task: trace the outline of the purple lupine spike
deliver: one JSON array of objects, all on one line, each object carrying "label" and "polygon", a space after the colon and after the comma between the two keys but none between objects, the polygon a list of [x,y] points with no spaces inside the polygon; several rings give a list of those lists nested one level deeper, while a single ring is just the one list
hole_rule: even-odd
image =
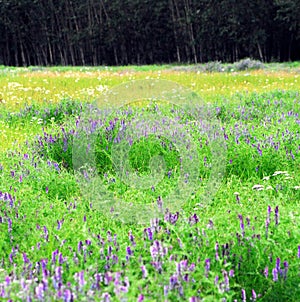
[{"label": "purple lupine spike", "polygon": [[246,302],[246,292],[243,288],[241,291],[242,302]]},{"label": "purple lupine spike", "polygon": [[147,228],[146,230],[147,236],[148,234],[148,238],[151,242],[153,239],[153,234],[151,228]]},{"label": "purple lupine spike", "polygon": [[274,268],[272,271],[273,277],[273,281],[276,282],[278,281],[278,272],[277,268]]},{"label": "purple lupine spike", "polygon": [[219,283],[219,276],[217,275],[214,280],[214,283],[216,287]]},{"label": "purple lupine spike", "polygon": [[59,253],[58,258],[58,262],[61,266],[65,261],[62,253]]},{"label": "purple lupine spike", "polygon": [[82,241],[79,241],[77,248],[78,252],[80,253],[83,246],[83,245]]},{"label": "purple lupine spike", "polygon": [[130,240],[133,246],[136,246],[136,244],[134,236],[133,237],[131,230],[128,235],[129,236],[129,240]]},{"label": "purple lupine spike", "polygon": [[279,257],[277,258],[276,259],[276,268],[279,273],[281,269],[280,270],[280,265],[281,261]]},{"label": "purple lupine spike", "polygon": [[169,285],[171,290],[175,287],[178,282],[178,277],[176,275],[172,275],[169,280]]},{"label": "purple lupine spike", "polygon": [[208,277],[208,273],[210,269],[210,262],[211,264],[210,258],[207,258],[205,261],[205,276]]},{"label": "purple lupine spike", "polygon": [[47,229],[45,225],[43,228],[45,236],[45,239],[48,243],[49,238],[49,234]]},{"label": "purple lupine spike", "polygon": [[9,276],[6,276],[5,279],[5,283],[7,287],[10,285],[11,281]]},{"label": "purple lupine spike", "polygon": [[229,283],[229,279],[227,271],[224,270],[223,272],[225,287],[225,291],[229,291],[230,289]]},{"label": "purple lupine spike", "polygon": [[30,262],[28,258],[27,257],[26,253],[23,253],[23,259],[24,263],[29,263]]},{"label": "purple lupine spike", "polygon": [[102,296],[102,301],[105,302],[110,302],[111,301],[111,297],[109,293],[103,293]]},{"label": "purple lupine spike", "polygon": [[141,265],[142,274],[143,278],[147,278],[148,274],[148,273],[147,269],[145,265],[143,265],[142,267]]},{"label": "purple lupine spike", "polygon": [[288,267],[288,262],[286,261],[285,260],[283,264],[284,266],[283,277],[285,281],[287,277]]},{"label": "purple lupine spike", "polygon": [[126,249],[126,259],[127,261],[130,257],[131,255],[132,257],[133,253],[129,245]]},{"label": "purple lupine spike", "polygon": [[278,206],[276,206],[275,211],[275,225],[278,225],[279,221],[279,210]]},{"label": "purple lupine spike", "polygon": [[271,206],[268,205],[267,216],[270,220],[271,209]]},{"label": "purple lupine spike", "polygon": [[57,257],[59,252],[57,248],[52,254],[52,264],[55,264],[56,262]]},{"label": "purple lupine spike", "polygon": [[91,244],[91,240],[87,239],[86,238],[85,242],[87,246],[90,246]]},{"label": "purple lupine spike", "polygon": [[194,214],[193,215],[189,217],[189,221],[190,225],[193,225],[199,222],[199,219],[196,213]]},{"label": "purple lupine spike", "polygon": [[79,285],[81,288],[83,287],[85,283],[84,276],[84,271],[82,271],[78,273]]},{"label": "purple lupine spike", "polygon": [[61,282],[62,280],[62,267],[58,266],[60,267],[56,267],[55,270],[55,277],[58,282]]},{"label": "purple lupine spike", "polygon": [[158,196],[157,201],[157,205],[160,211],[164,210],[163,209],[163,201],[161,197],[162,196]]},{"label": "purple lupine spike", "polygon": [[40,283],[35,289],[35,291],[37,299],[43,301],[44,299],[44,287],[42,283]]},{"label": "purple lupine spike", "polygon": [[12,230],[12,221],[9,217],[7,221],[8,221],[8,232],[11,232]]},{"label": "purple lupine spike", "polygon": [[164,287],[164,296],[167,296],[169,291],[169,287],[170,286],[166,285]]},{"label": "purple lupine spike", "polygon": [[64,302],[71,302],[72,300],[72,294],[70,290],[69,289],[65,289],[64,292]]},{"label": "purple lupine spike", "polygon": [[243,217],[240,213],[238,216],[240,220],[240,226],[242,233],[242,237],[244,237],[245,233],[244,224]]}]

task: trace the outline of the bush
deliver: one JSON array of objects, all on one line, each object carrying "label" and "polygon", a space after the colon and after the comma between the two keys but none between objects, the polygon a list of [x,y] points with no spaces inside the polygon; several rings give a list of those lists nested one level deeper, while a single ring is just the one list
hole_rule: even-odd
[{"label": "bush", "polygon": [[237,71],[242,71],[252,69],[252,70],[257,69],[262,69],[264,68],[264,64],[261,61],[257,60],[253,60],[249,58],[248,58],[240,60],[240,61],[233,64],[233,69]]},{"label": "bush", "polygon": [[224,67],[222,65],[221,61],[211,61],[213,62],[209,62],[204,65],[203,70],[203,71],[208,72],[220,72],[224,71]]}]

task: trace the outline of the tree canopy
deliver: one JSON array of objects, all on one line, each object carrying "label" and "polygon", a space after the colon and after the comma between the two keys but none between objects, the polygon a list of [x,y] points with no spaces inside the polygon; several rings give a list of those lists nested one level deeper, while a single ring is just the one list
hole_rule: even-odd
[{"label": "tree canopy", "polygon": [[154,0],[24,0],[0,0],[0,64],[17,66],[40,65],[113,65],[171,63],[195,63],[219,60],[225,62],[232,62],[247,57],[268,61],[283,61],[300,59],[300,0]]}]

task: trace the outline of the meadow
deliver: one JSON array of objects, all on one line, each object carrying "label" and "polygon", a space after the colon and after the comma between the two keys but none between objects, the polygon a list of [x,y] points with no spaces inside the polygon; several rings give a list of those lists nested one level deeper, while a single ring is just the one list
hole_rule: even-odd
[{"label": "meadow", "polygon": [[[300,301],[300,126],[300,77],[299,64],[289,65],[271,64],[266,68],[257,70],[209,72],[191,66],[87,67],[58,67],[0,68],[0,296],[2,300],[24,301]],[[117,98],[110,98],[108,112],[101,109],[103,96],[120,85],[126,90],[126,83],[141,80],[178,83],[201,97],[207,117],[217,123],[214,133],[202,130],[207,126],[200,116],[198,121],[181,107],[158,100],[142,100],[121,108]],[[99,189],[122,201],[123,206],[120,213],[115,215],[112,204],[99,209],[98,198],[102,198],[90,184],[89,179],[101,179]],[[144,204],[161,215],[156,219],[146,212],[142,223],[131,212],[131,205],[143,208]],[[179,195],[180,208],[166,201],[180,181],[188,194]],[[125,165],[120,154],[113,155],[122,139],[129,142],[128,160]],[[73,164],[91,160],[92,170],[77,171]],[[135,131],[128,137],[125,130],[138,126],[140,121],[146,127],[148,134]],[[181,148],[176,147],[179,135],[174,134],[177,130],[194,142],[183,141]],[[117,218],[123,212],[129,217],[125,222]],[[216,147],[220,152],[213,152],[214,140],[222,142]],[[153,158],[160,163],[163,157],[163,170],[157,167]],[[177,123],[166,124],[170,134],[164,128],[166,118]],[[86,113],[97,111],[84,120]],[[137,187],[132,183],[142,180]],[[183,165],[187,170],[182,177]],[[167,135],[155,135],[156,131]],[[150,116],[153,123],[147,124]]]}]

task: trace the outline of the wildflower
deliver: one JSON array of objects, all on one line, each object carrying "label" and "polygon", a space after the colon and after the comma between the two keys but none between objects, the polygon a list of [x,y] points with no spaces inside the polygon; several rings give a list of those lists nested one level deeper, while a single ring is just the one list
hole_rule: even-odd
[{"label": "wildflower", "polygon": [[285,281],[287,277],[288,266],[288,262],[286,261],[285,260],[283,264],[284,266],[283,277]]},{"label": "wildflower", "polygon": [[211,264],[210,258],[207,258],[205,261],[205,276],[208,277],[208,273],[210,269],[210,262]]},{"label": "wildflower", "polygon": [[199,218],[198,218],[197,214],[193,214],[193,215],[189,217],[189,221],[190,225],[193,225],[199,222]]},{"label": "wildflower", "polygon": [[278,272],[277,268],[274,268],[272,271],[273,276],[273,280],[274,282],[278,281]]},{"label": "wildflower", "polygon": [[246,293],[244,289],[241,290],[242,301],[245,302],[246,300]]},{"label": "wildflower", "polygon": [[240,226],[242,233],[243,238],[245,234],[244,226],[243,217],[240,213],[238,216],[240,220]]},{"label": "wildflower", "polygon": [[278,225],[279,221],[279,211],[278,206],[276,206],[275,211],[275,225]]},{"label": "wildflower", "polygon": [[145,265],[143,265],[142,267],[141,265],[142,274],[143,278],[147,278],[148,274],[148,272]]},{"label": "wildflower", "polygon": [[257,298],[257,295],[255,291],[254,290],[253,288],[252,290],[252,299],[254,302]]},{"label": "wildflower", "polygon": [[267,279],[268,277],[268,268],[267,266],[264,270],[264,275]]}]

